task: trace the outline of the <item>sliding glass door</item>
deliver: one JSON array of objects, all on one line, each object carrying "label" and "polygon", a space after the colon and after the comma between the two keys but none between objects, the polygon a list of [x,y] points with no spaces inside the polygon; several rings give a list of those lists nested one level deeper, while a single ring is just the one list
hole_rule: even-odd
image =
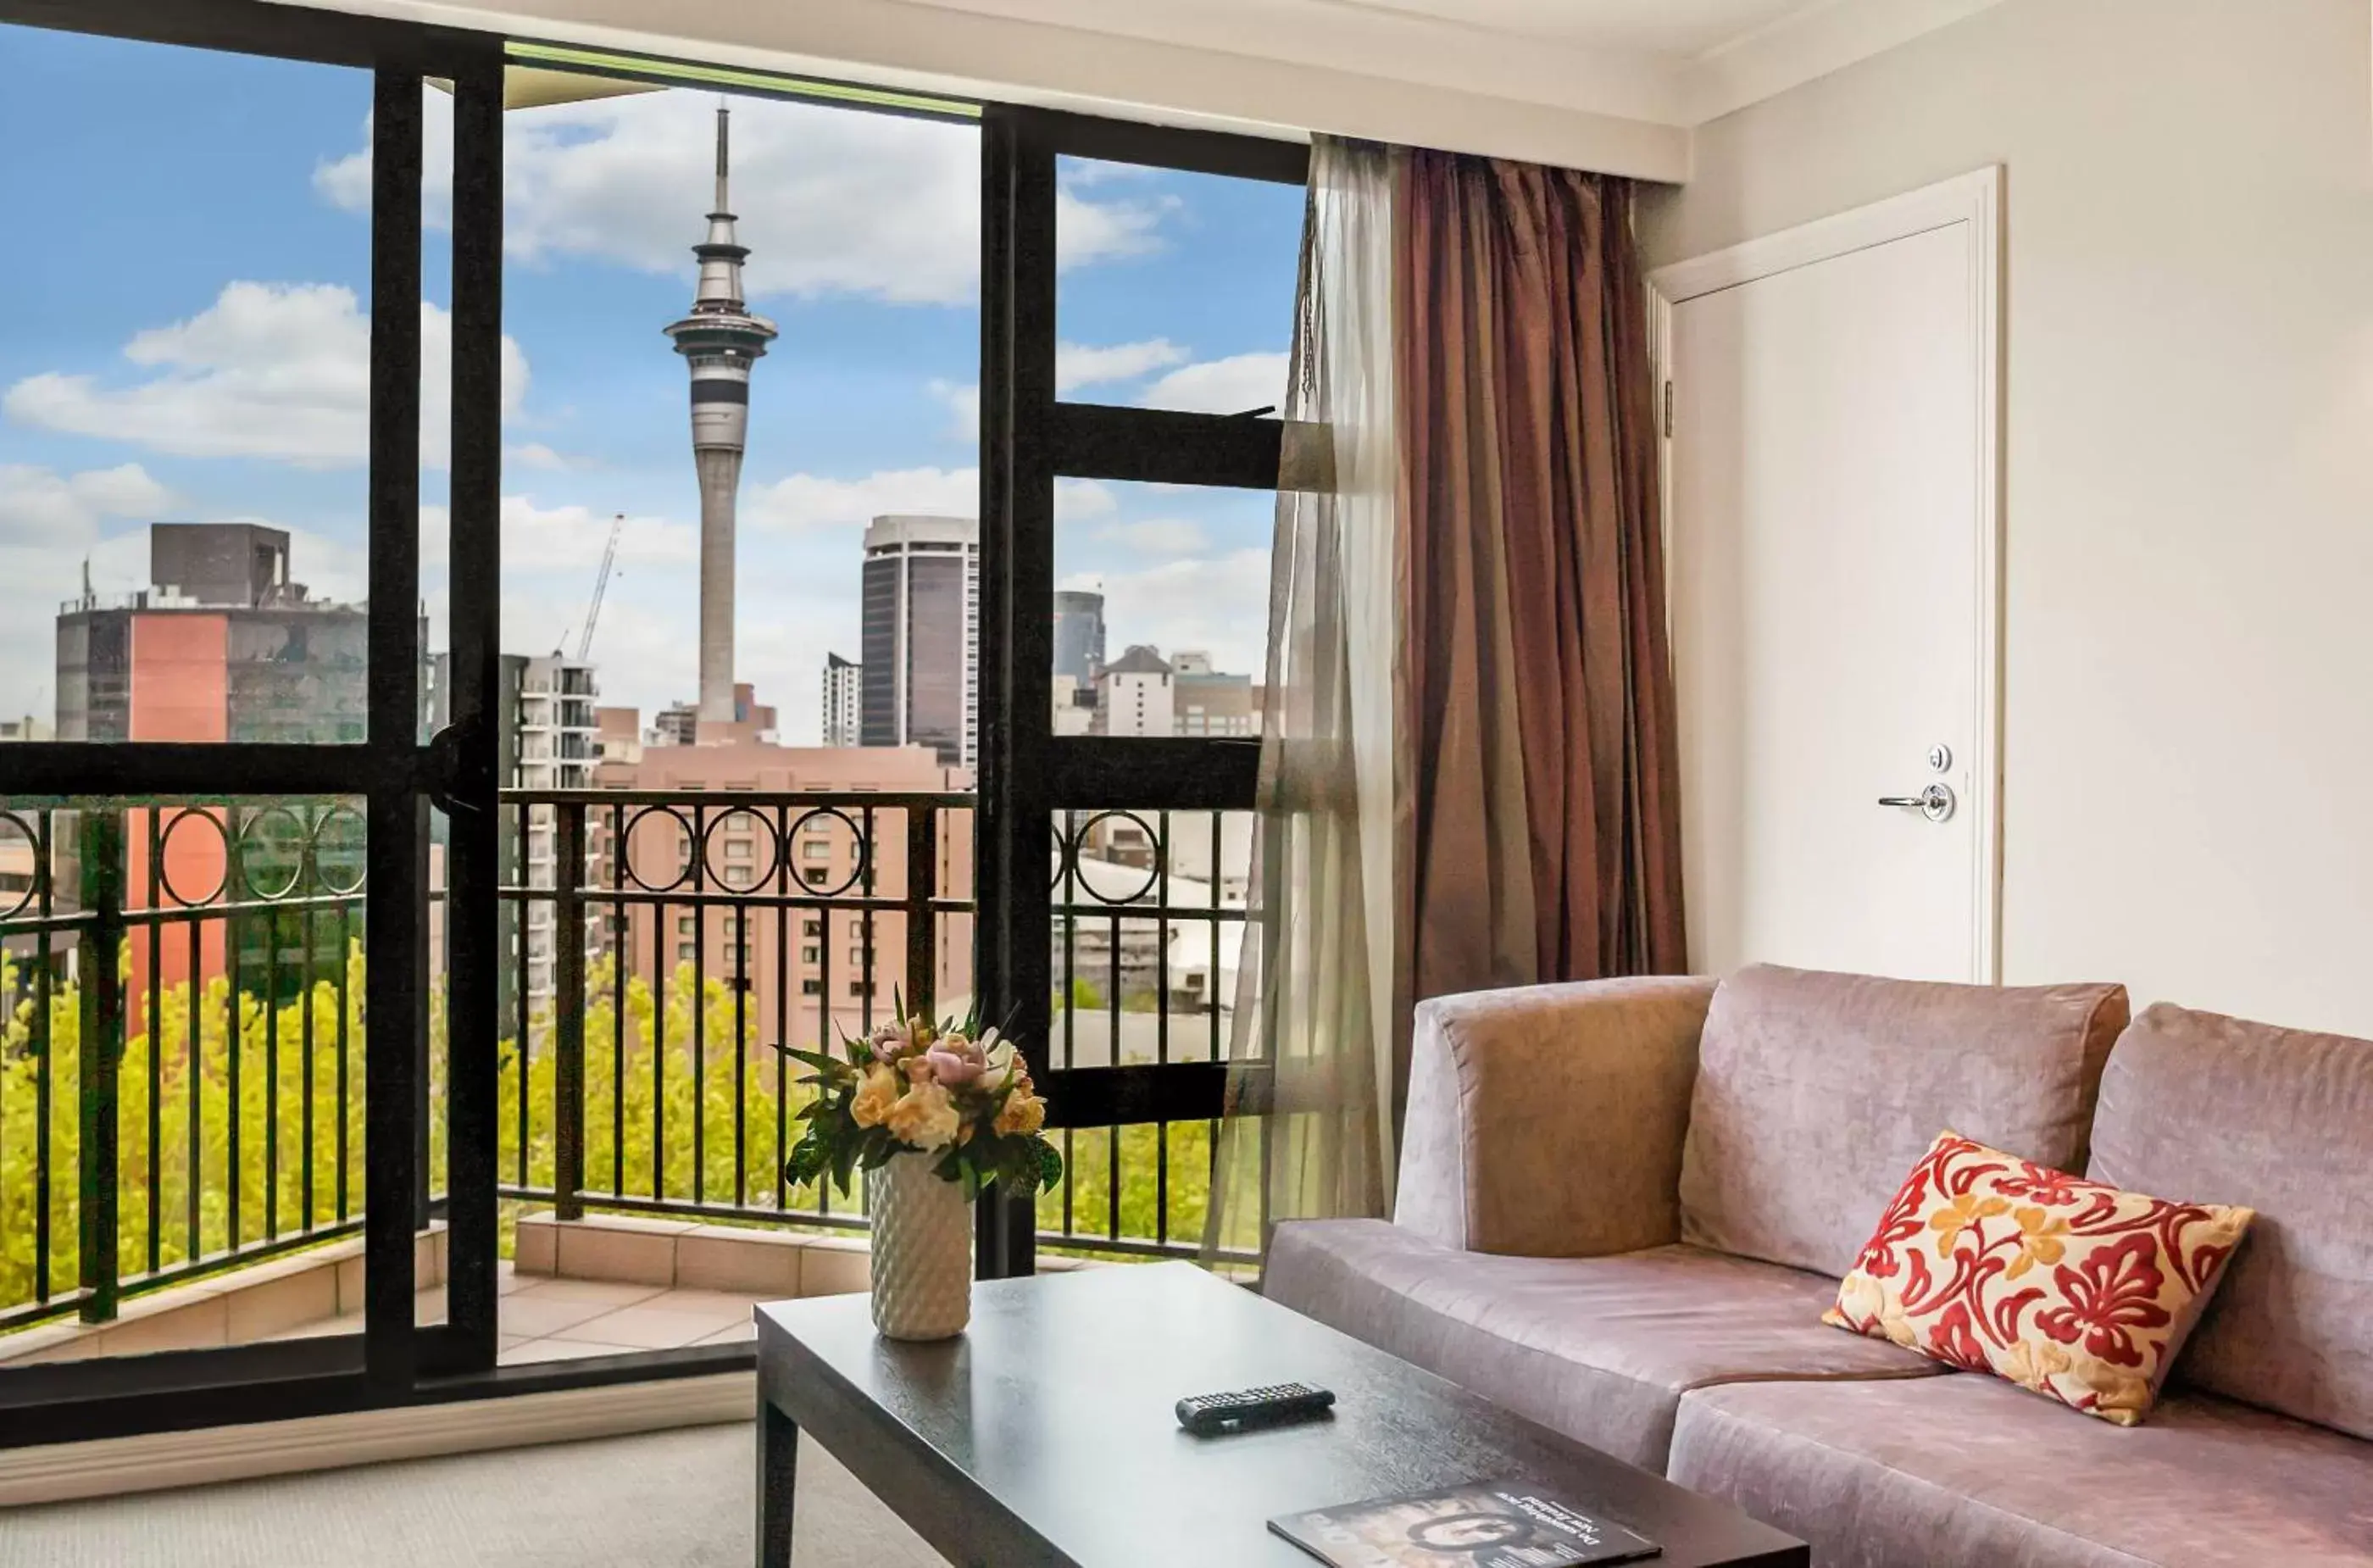
[{"label": "sliding glass door", "polygon": [[[452,467],[457,578],[486,528],[494,404],[423,289],[424,66],[469,81],[472,56],[401,29],[263,7],[94,7],[73,20],[129,34],[106,38],[0,21],[0,588],[8,643],[0,655],[0,1443],[38,1442],[326,1410],[410,1396],[425,1375],[473,1363],[468,1268],[457,1268],[450,1328],[443,1270],[471,1240],[447,1236],[428,1172],[432,813],[488,813],[489,738],[462,725],[429,743],[424,721],[421,475]],[[457,647],[492,637],[492,597],[459,597],[450,620]],[[456,834],[450,864],[465,877],[478,852]],[[439,1027],[456,1061],[484,1047]]]},{"label": "sliding glass door", "polygon": [[1041,1203],[984,1212],[983,1271],[1027,1270],[1038,1246],[1128,1258],[1196,1252],[1246,911],[1268,501],[1275,486],[1304,149],[233,0],[0,0],[0,1446],[743,1367],[750,1300],[862,1286],[863,1195],[783,1180],[805,1093],[779,1052],[870,1030],[897,1007],[984,1011],[1032,1046],[1072,1171]]}]

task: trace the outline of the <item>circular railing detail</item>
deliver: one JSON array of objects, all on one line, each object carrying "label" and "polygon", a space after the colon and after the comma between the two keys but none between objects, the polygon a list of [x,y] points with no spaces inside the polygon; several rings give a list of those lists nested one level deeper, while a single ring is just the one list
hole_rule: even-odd
[{"label": "circular railing detail", "polygon": [[[234,856],[241,883],[249,898],[270,903],[292,896],[305,880],[312,837],[302,818],[289,805],[275,803],[248,816],[238,831]],[[257,856],[264,856],[263,868],[268,870],[286,865],[286,878],[270,886],[258,875]],[[266,833],[267,825],[286,824],[286,834]]]},{"label": "circular railing detail", "polygon": [[[1076,888],[1085,891],[1087,901],[1112,908],[1141,903],[1160,885],[1168,848],[1154,825],[1135,810],[1107,809],[1092,813],[1073,825],[1069,832],[1057,831],[1061,851],[1053,885],[1060,888],[1068,880]],[[1109,822],[1132,824],[1143,833],[1152,853],[1143,883],[1121,896],[1108,896],[1092,884],[1081,868],[1080,860],[1098,823]],[[1118,866],[1124,862],[1105,861]]]},{"label": "circular railing detail", "polygon": [[[861,824],[845,809],[835,806],[810,808],[793,820],[782,843],[785,864],[789,867],[789,874],[811,895],[826,897],[839,896],[867,882],[871,871],[871,843]],[[836,820],[848,828],[856,848],[848,874],[839,882],[829,886],[809,879],[803,867],[793,863],[792,844],[800,841],[811,824],[820,819]]]},{"label": "circular railing detail", "polygon": [[[203,907],[226,899],[231,873],[231,857],[228,851],[229,836],[223,821],[214,811],[204,808],[186,808],[173,811],[159,837],[155,872],[159,892],[173,905],[182,907]],[[173,882],[171,871],[175,860],[170,850],[175,837],[193,821],[203,821],[215,832],[222,859],[218,882],[201,897],[193,898]]]},{"label": "circular railing detail", "polygon": [[[754,808],[734,805],[709,820],[702,831],[699,857],[709,879],[719,892],[739,895],[759,891],[783,861],[783,837],[774,824]],[[747,818],[765,831],[769,848],[764,858],[754,855],[748,866],[749,882],[736,883],[729,873],[733,870],[730,857],[722,867],[713,856],[720,828],[736,818]]]},{"label": "circular railing detail", "polygon": [[[31,824],[13,811],[0,811],[0,833],[11,828],[23,840],[28,848],[30,871],[27,883],[13,904],[0,908],[0,923],[21,915],[33,906],[46,884],[50,872],[40,835]],[[6,898],[6,892],[0,892],[0,898]]]}]

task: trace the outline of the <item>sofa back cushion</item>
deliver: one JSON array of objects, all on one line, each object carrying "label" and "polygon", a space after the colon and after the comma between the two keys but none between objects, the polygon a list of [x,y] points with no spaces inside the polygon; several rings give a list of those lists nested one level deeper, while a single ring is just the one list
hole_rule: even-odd
[{"label": "sofa back cushion", "polygon": [[2284,1414],[2373,1439],[2373,1041],[2278,1028],[2162,1004],[2148,1009],[2117,1044],[2103,1076],[2089,1175],[2114,1185],[2191,1193],[2258,1209],[2259,1216],[2176,1369],[2177,1380]]},{"label": "sofa back cushion", "polygon": [[1703,1034],[1679,1188],[1684,1239],[1698,1246],[1840,1277],[1845,1274],[1909,1170],[1945,1129],[2057,1170],[2081,1171],[2101,1067],[2129,1015],[2125,989],[2113,984],[2011,989],[1906,981],[1761,965],[1733,974],[1717,989]]}]

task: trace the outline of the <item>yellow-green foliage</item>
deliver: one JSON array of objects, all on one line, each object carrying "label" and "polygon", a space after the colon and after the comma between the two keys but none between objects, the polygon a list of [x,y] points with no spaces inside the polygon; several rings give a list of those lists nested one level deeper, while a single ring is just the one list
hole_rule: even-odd
[{"label": "yellow-green foliage", "polygon": [[[745,1017],[737,1059],[733,992],[713,978],[699,988],[700,1047],[696,1054],[692,965],[678,966],[657,1000],[645,978],[630,977],[625,987],[622,1065],[614,973],[606,960],[589,967],[584,1030],[584,1190],[594,1194],[620,1190],[629,1197],[736,1203],[736,1084],[740,1085],[742,1203],[774,1209],[780,1158],[777,1138],[777,1083],[783,1086],[785,1153],[800,1135],[795,1115],[810,1095],[797,1082],[804,1070],[784,1062],[764,1039],[755,1015]],[[501,1051],[500,1180],[509,1184],[549,1189],[555,1173],[556,1055],[549,1010],[539,1010],[530,1022],[526,1071],[527,1126],[525,1180],[521,1181],[518,1042],[506,1039]],[[791,1189],[789,1207],[812,1208],[816,1194],[812,1188]],[[699,1134],[698,1180],[696,1184],[696,1126]],[[654,1188],[654,1142],[660,1181]]]},{"label": "yellow-green foliage", "polygon": [[[278,1178],[270,1227],[282,1237],[361,1214],[364,1198],[364,956],[358,942],[346,954],[344,1026],[335,976],[277,1005],[243,990],[234,1004],[228,979],[217,975],[197,988],[193,1061],[191,986],[167,986],[132,996],[118,1082],[118,1271],[127,1288],[149,1270],[150,1170],[157,1186],[157,1268],[172,1270],[188,1261],[193,1080],[197,1099],[199,1258],[219,1255],[231,1246],[231,1128],[238,1126],[238,1240],[250,1246],[264,1236],[275,1131]],[[660,996],[640,977],[624,986],[625,1031],[618,1045],[615,976],[605,960],[589,968],[585,1024],[585,1189],[596,1209],[602,1192],[726,1206],[738,1200],[753,1210],[777,1207],[778,1082],[786,1141],[796,1141],[805,1092],[765,1040],[755,1016],[745,1018],[736,1059],[733,993],[713,978],[697,989],[703,1047],[695,1071],[694,980],[688,964],[668,977]],[[35,1007],[15,958],[0,954],[0,997],[27,997],[0,1022],[0,1313],[35,1299],[40,1098]],[[49,1294],[73,1292],[79,1281],[79,1083],[82,1063],[80,989],[61,979],[49,992]],[[1122,1173],[1118,1235],[1149,1240],[1159,1235],[1155,1127],[1057,1135],[1065,1145],[1073,1230],[1085,1247],[1108,1235],[1115,1137]],[[499,1181],[545,1190],[555,1182],[556,1056],[548,1009],[530,1019],[524,1078],[528,1111],[522,1171],[520,1042],[499,1042]],[[1210,1129],[1201,1122],[1169,1126],[1168,1238],[1192,1244],[1203,1230],[1210,1158]],[[447,1034],[441,989],[431,996],[429,1041],[431,1186],[444,1190]],[[340,1209],[337,1082],[342,1052],[345,1074],[345,1210]],[[158,1133],[153,1156],[148,1139],[152,1022],[157,1047]],[[1040,1197],[1041,1227],[1062,1227],[1064,1188]],[[812,1211],[820,1197],[812,1186],[789,1192],[789,1209]],[[302,1186],[309,1120],[313,1179],[310,1211]],[[310,1011],[313,1045],[308,1091],[304,1021]],[[233,1059],[240,1078],[236,1117],[229,1113]],[[835,1192],[836,1211],[855,1206]]]},{"label": "yellow-green foliage", "polygon": [[[345,1161],[347,1213],[359,1214],[362,1201],[362,957],[357,945],[347,955],[346,1027],[341,1030],[335,978],[321,978],[308,996],[271,1009],[263,998],[242,992],[234,1011],[228,980],[217,976],[197,989],[193,1075],[191,986],[158,987],[135,998],[118,1069],[118,1270],[127,1282],[149,1270],[149,1192],[152,1168],[157,1190],[158,1267],[168,1270],[190,1260],[190,1168],[193,1080],[196,1086],[198,1256],[222,1252],[231,1244],[231,1133],[238,1130],[238,1233],[243,1243],[304,1230],[305,1139],[310,1118],[313,1225],[333,1224],[339,1219],[338,1070],[342,1042],[346,1059]],[[35,1297],[41,1058],[36,1055],[38,997],[29,992],[0,1025],[0,1311]],[[79,1283],[81,999],[77,986],[53,984],[48,1004],[50,1293],[73,1291]],[[20,995],[18,962],[0,955],[0,996]],[[157,1052],[157,1141],[149,1143],[152,1024]],[[312,1093],[306,1093],[305,1016],[310,1007]],[[277,1201],[271,1204],[267,1175],[276,1159]],[[240,1071],[235,1116],[230,1090],[234,1055]]]}]

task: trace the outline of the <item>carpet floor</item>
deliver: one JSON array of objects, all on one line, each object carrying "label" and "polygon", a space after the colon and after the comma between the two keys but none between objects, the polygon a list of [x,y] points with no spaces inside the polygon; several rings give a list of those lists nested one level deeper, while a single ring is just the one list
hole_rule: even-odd
[{"label": "carpet floor", "polygon": [[[411,1461],[177,1491],[0,1511],[0,1568],[746,1568],[752,1559],[754,1468],[752,1426],[739,1423],[540,1447]],[[793,1560],[801,1568],[941,1568],[941,1560],[819,1447],[802,1443]]]}]

